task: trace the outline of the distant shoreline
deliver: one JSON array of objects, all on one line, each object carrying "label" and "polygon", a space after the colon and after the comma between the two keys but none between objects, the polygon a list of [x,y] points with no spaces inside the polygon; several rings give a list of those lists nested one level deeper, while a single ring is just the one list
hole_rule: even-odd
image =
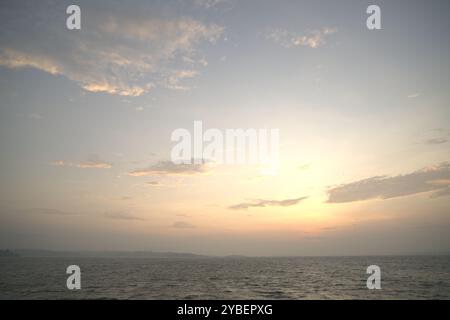
[{"label": "distant shoreline", "polygon": [[291,255],[269,256],[256,256],[234,255],[225,255],[221,256],[196,254],[192,253],[168,252],[140,251],[63,251],[51,250],[29,249],[5,249],[0,251],[0,258],[4,257],[47,258],[57,257],[66,258],[71,258],[75,257],[80,258],[169,258],[192,259],[219,258],[239,259],[248,258],[327,258],[364,257],[396,257],[403,256],[407,257],[420,256],[449,256],[450,253],[438,253],[412,253],[390,254],[349,255]]}]

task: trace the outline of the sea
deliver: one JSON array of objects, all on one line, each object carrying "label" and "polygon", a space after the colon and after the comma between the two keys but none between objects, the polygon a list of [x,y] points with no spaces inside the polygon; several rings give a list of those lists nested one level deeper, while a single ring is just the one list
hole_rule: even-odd
[{"label": "sea", "polygon": [[[50,257],[0,257],[0,299],[173,299],[427,299],[450,299],[450,256],[371,256],[369,257],[287,257],[265,258],[232,257],[220,258],[132,258]],[[81,290],[69,290],[66,283],[69,276],[66,272],[68,265],[78,265],[81,271]],[[379,266],[381,273],[381,289],[367,289],[367,268],[370,264]]]}]

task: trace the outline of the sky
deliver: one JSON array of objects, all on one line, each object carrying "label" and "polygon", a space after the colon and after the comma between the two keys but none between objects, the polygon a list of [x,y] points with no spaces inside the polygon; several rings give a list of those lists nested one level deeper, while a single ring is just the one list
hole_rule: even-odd
[{"label": "sky", "polygon": [[[66,29],[67,7],[75,1],[6,1],[0,3],[0,248],[67,250],[142,250],[188,252],[215,255],[241,254],[254,256],[307,255],[360,255],[450,252],[450,95],[449,1],[270,1],[266,0],[76,1],[81,10],[81,30]],[[197,165],[178,167],[171,162],[172,132],[180,127],[193,132],[194,121],[202,121],[204,129],[279,129],[279,158],[277,170],[267,172],[257,165],[219,165],[206,161]],[[381,8],[381,30],[368,30],[366,7],[375,3]]]}]

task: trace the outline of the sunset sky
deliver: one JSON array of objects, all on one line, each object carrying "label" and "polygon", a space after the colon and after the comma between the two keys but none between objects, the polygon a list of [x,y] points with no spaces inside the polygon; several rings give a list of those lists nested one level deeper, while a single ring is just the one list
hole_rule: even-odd
[{"label": "sunset sky", "polygon": [[[348,255],[450,252],[450,32],[450,1],[270,1],[266,0],[80,1],[6,1],[0,2],[0,248],[28,248],[62,250],[143,250],[188,252],[216,255]],[[280,129],[279,165],[277,171],[267,172],[256,165],[215,165],[209,162],[189,169],[177,170],[170,161],[171,133],[179,127],[192,131],[195,120],[201,120],[205,129]],[[66,29],[66,7],[72,3],[81,7],[81,30]],[[368,30],[366,7],[372,3],[381,7],[382,30]]]}]

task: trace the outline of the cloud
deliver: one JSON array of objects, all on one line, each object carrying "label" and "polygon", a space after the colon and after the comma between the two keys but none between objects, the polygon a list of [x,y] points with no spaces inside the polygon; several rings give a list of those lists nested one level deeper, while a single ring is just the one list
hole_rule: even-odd
[{"label": "cloud", "polygon": [[214,8],[220,5],[228,2],[228,0],[194,0],[194,4],[197,6],[199,6],[207,9]]},{"label": "cloud", "polygon": [[158,181],[150,181],[145,183],[151,186],[157,187],[162,186],[162,185],[163,184]]},{"label": "cloud", "polygon": [[190,228],[194,228],[196,227],[192,224],[187,222],[181,221],[178,221],[174,222],[171,226],[171,227],[176,228],[185,229]]},{"label": "cloud", "polygon": [[[131,8],[124,5],[99,2],[93,5],[89,2],[81,2],[82,25],[81,30],[71,31],[66,29],[61,17],[65,18],[65,4],[51,1],[42,1],[38,7],[33,1],[24,0],[18,5],[11,1],[0,3],[0,27],[9,31],[0,36],[0,65],[14,69],[27,67],[37,69],[53,75],[60,75],[72,80],[87,91],[130,96],[138,96],[148,92],[156,86],[165,86],[171,89],[188,88],[180,84],[181,80],[187,78],[187,74],[177,74],[177,70],[189,60],[189,67],[205,64],[204,57],[199,55],[198,48],[203,43],[215,43],[224,30],[216,24],[205,24],[190,17],[161,17],[161,8],[153,8],[154,4],[148,3],[143,8],[139,5]],[[192,70],[191,77],[198,73]]]},{"label": "cloud", "polygon": [[308,198],[309,197],[300,197],[298,198],[293,199],[277,200],[265,200],[259,199],[249,202],[245,202],[234,205],[228,207],[228,209],[237,210],[245,210],[251,207],[258,207],[279,206],[284,207],[293,206],[297,204],[301,201]]},{"label": "cloud", "polygon": [[129,172],[129,176],[138,176],[159,175],[163,176],[168,175],[192,175],[201,174],[207,172],[207,167],[205,162],[198,164],[175,164],[171,161],[162,161],[154,165],[146,168],[139,169]]},{"label": "cloud", "polygon": [[42,115],[38,113],[29,113],[28,116],[30,119],[39,120],[43,119]]},{"label": "cloud", "polygon": [[80,215],[79,213],[63,211],[62,210],[45,208],[32,208],[24,210],[27,213],[37,214],[50,215],[70,216],[76,216]]},{"label": "cloud", "polygon": [[284,47],[288,48],[300,46],[305,46],[311,48],[317,48],[322,45],[326,44],[326,37],[337,32],[337,28],[329,28],[325,27],[318,30],[314,30],[306,34],[302,35],[298,35],[292,32],[282,29],[269,29],[266,35],[266,38],[275,42],[279,44]]},{"label": "cloud", "polygon": [[119,220],[130,220],[145,221],[145,219],[131,215],[131,214],[124,212],[105,212],[104,215],[105,218]]},{"label": "cloud", "polygon": [[182,217],[190,217],[190,215],[186,214],[177,214],[177,216]]},{"label": "cloud", "polygon": [[185,91],[190,89],[190,87],[183,85],[180,84],[183,79],[191,78],[195,77],[198,73],[197,71],[193,70],[178,70],[180,71],[175,71],[168,77],[166,85],[167,88],[175,90],[180,90]]},{"label": "cloud", "polygon": [[448,142],[448,139],[444,138],[430,138],[432,139],[425,140],[424,143],[426,144],[433,145],[438,144],[442,144]]},{"label": "cloud", "polygon": [[407,98],[412,99],[416,98],[420,96],[420,93],[412,93],[414,94],[409,94],[407,97]]},{"label": "cloud", "polygon": [[448,131],[442,128],[434,128],[436,129],[431,129],[425,130],[419,133],[421,135],[420,139],[421,140],[416,143],[422,144],[431,145],[437,145],[447,143],[449,140],[450,135]]},{"label": "cloud", "polygon": [[446,196],[450,196],[450,182],[449,182],[447,187],[435,192],[430,196],[433,198],[443,197]]},{"label": "cloud", "polygon": [[338,186],[328,190],[328,203],[342,203],[372,199],[388,199],[398,197],[411,195],[424,192],[435,191],[431,197],[443,196],[450,185],[450,161],[439,165],[426,168],[407,174],[390,177],[384,176],[377,176],[362,180]]},{"label": "cloud", "polygon": [[64,161],[62,160],[58,160],[50,162],[51,165],[57,166],[61,166],[74,167],[84,169],[108,169],[112,168],[112,164],[99,160],[90,160],[83,162],[77,163]]},{"label": "cloud", "polygon": [[325,237],[317,236],[304,236],[303,239],[309,241],[320,241],[325,239]]},{"label": "cloud", "polygon": [[299,170],[304,171],[310,169],[311,165],[312,164],[302,164],[304,165],[299,165],[298,168]]}]

